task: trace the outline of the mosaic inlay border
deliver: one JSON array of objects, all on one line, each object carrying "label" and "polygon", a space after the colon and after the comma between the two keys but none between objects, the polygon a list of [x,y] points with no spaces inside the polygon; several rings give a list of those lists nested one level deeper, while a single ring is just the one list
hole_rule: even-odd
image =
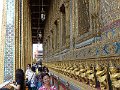
[{"label": "mosaic inlay border", "polygon": [[15,52],[14,48],[15,46],[14,39],[15,35],[14,34],[14,16],[15,10],[14,12],[15,8],[14,10],[15,7],[14,2],[16,1],[12,0],[7,0],[7,4],[6,2],[7,6],[7,8],[6,13],[7,17],[6,21],[7,19],[6,24],[6,34],[5,39],[6,37],[5,41],[5,45],[4,60],[4,81],[5,81],[9,80],[13,78],[14,68],[14,50]]}]

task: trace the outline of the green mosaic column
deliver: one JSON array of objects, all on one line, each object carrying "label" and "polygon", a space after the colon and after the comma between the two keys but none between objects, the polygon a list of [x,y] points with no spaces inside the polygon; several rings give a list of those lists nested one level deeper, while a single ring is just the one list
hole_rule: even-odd
[{"label": "green mosaic column", "polygon": [[15,1],[13,0],[6,0],[6,8],[7,6],[6,15],[6,30],[5,41],[4,56],[4,81],[6,81],[12,79],[14,75],[14,66],[15,66],[14,62],[14,58],[15,52],[14,54],[15,48],[15,46],[14,39],[15,41],[14,24],[15,26],[14,22],[14,18],[15,10],[14,12],[15,8],[14,10],[15,6]]}]

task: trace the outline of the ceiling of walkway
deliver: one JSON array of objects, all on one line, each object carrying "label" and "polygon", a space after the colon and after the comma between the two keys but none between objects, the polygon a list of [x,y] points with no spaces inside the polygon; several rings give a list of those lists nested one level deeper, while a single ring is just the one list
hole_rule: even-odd
[{"label": "ceiling of walkway", "polygon": [[[44,1],[40,0],[30,0],[30,4],[31,16],[31,22],[32,36],[32,40],[33,44],[37,44],[38,42],[42,43],[43,41],[44,31],[45,23],[47,18],[50,5],[50,0],[42,0]],[[45,19],[43,22],[41,19],[41,14],[42,8],[43,7],[44,12],[45,10]],[[41,31],[42,35],[42,38],[40,39],[39,35],[41,34],[39,34]]]}]

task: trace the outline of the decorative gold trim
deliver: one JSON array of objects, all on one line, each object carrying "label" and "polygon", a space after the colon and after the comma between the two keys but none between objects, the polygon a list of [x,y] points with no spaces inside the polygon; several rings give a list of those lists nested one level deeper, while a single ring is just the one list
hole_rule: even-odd
[{"label": "decorative gold trim", "polygon": [[64,79],[67,83],[68,81],[70,85],[71,84],[80,89],[81,90],[98,90],[94,88],[93,88],[88,85],[85,84],[73,79],[68,77],[64,75],[54,71],[52,69],[48,69],[51,71],[49,72],[55,73],[53,74],[59,76],[57,77]]},{"label": "decorative gold trim", "polygon": [[[97,84],[97,80],[100,84],[100,88],[103,89],[101,90],[108,89],[110,85],[109,84],[108,82],[111,80],[114,82],[112,83],[120,82],[115,78],[113,81],[112,77],[115,76],[119,77],[120,73],[120,71],[114,72],[112,68],[111,61],[115,61],[113,62],[116,66],[116,70],[119,68],[117,68],[119,65],[120,61],[119,57],[110,57],[108,58],[95,58],[80,60],[69,60],[55,61],[51,61],[50,63],[50,61],[46,63],[44,61],[43,65],[47,66],[53,73],[58,73],[55,75],[62,77],[60,78],[64,78],[64,76],[69,78],[74,79],[72,80],[70,80],[73,81],[69,83],[74,83],[74,82],[73,80],[74,80],[84,84],[87,83],[85,84],[92,88],[99,87]],[[109,75],[112,78],[108,79]],[[115,84],[114,83],[114,88],[116,88]],[[68,80],[70,79],[66,79],[64,80]],[[60,76],[61,75],[63,76]]]}]

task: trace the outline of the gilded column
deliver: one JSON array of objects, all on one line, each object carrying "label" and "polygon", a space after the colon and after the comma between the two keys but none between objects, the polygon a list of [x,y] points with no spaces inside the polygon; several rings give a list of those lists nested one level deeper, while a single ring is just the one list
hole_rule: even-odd
[{"label": "gilded column", "polygon": [[22,13],[23,9],[22,11],[23,6],[22,3],[23,0],[20,0],[19,3],[19,52],[18,50],[19,54],[19,61],[18,65],[19,63],[19,68],[21,68],[22,55],[22,20],[23,18],[22,15],[23,17]]},{"label": "gilded column", "polygon": [[24,59],[25,65],[25,70],[28,63],[30,64],[29,60],[30,62],[30,59],[29,59],[31,55],[28,53],[30,53],[30,49],[31,49],[29,46],[29,42],[31,44],[29,40],[29,36],[30,38],[29,33],[31,29],[28,28],[30,28],[29,25],[30,21],[29,20],[30,16],[29,9],[29,1],[27,0],[26,3],[26,8],[25,6],[26,10],[25,9],[26,13],[26,26],[25,30],[26,28],[25,35],[25,55],[26,53],[25,57],[25,61]]},{"label": "gilded column", "polygon": [[33,57],[32,52],[32,37],[31,24],[31,18],[30,14],[31,16],[30,12],[30,8],[28,8],[28,16],[29,14],[28,18],[29,16],[28,21],[28,53],[27,51],[28,55],[28,60],[26,60],[26,65],[32,63],[32,55]]},{"label": "gilded column", "polygon": [[27,38],[27,30],[28,26],[27,28],[28,23],[27,18],[27,16],[28,18],[27,13],[28,15],[27,8],[28,3],[27,5],[28,1],[27,3],[28,0],[23,0],[23,1],[22,3],[23,7],[22,11],[23,9],[22,16],[23,14],[22,18],[23,16],[22,23],[22,62],[21,60],[22,69],[25,69],[26,67],[25,68],[26,64],[25,63],[27,55],[26,51],[27,49],[27,41],[28,43]]},{"label": "gilded column", "polygon": [[30,49],[29,48],[29,39],[28,41],[29,35],[29,22],[30,24],[29,19],[29,14],[30,16],[29,12],[29,8],[28,4],[29,6],[29,1],[27,0],[26,3],[26,25],[27,23],[26,27],[26,31],[25,34],[26,32],[25,41],[25,55],[26,53],[25,60],[25,69],[26,71],[26,67],[28,63],[29,59],[29,53],[28,53]]},{"label": "gilded column", "polygon": [[25,13],[26,9],[26,0],[22,0],[22,8],[23,6],[22,11],[22,28],[21,32],[22,36],[21,34],[22,38],[21,36],[22,41],[21,44],[22,44],[21,51],[21,67],[24,71],[24,67],[25,63],[24,65],[25,55],[25,36],[26,28],[25,30],[26,24],[26,17]]},{"label": "gilded column", "polygon": [[25,12],[24,10],[25,14],[25,17],[26,27],[24,27],[25,33],[24,31],[25,35],[24,38],[25,36],[25,40],[24,44],[25,42],[25,46],[24,49],[25,47],[24,51],[25,49],[24,53],[25,51],[24,56],[25,54],[24,61],[24,69],[26,69],[26,65],[28,58],[28,52],[27,54],[28,50],[28,23],[29,25],[28,18],[28,0],[26,0],[25,5],[26,3],[25,8]]},{"label": "gilded column", "polygon": [[23,17],[22,22],[22,60],[21,61],[22,69],[26,70],[25,69],[27,64],[29,63],[29,65],[32,61],[32,40],[31,27],[31,23],[30,25],[31,21],[30,19],[32,19],[30,17],[29,4],[28,0],[23,0],[22,5],[23,5],[23,9],[21,10],[23,10],[22,15],[22,19]]},{"label": "gilded column", "polygon": [[19,8],[19,4],[20,4],[18,0],[16,0],[15,3],[15,69],[20,68],[19,63],[19,52],[20,54],[19,49],[20,49],[19,42],[20,44],[19,37],[20,39],[19,34],[19,28],[20,30],[19,25],[19,19],[21,19],[17,17],[19,17],[19,12],[20,12]]},{"label": "gilded column", "polygon": [[33,52],[32,47],[33,49],[32,41],[32,37],[31,24],[31,18],[30,14],[31,16],[30,12],[30,8],[27,10],[29,11],[28,14],[29,15],[28,18],[29,16],[28,21],[28,49],[27,47],[28,51],[27,54],[28,52],[28,60],[26,60],[26,66],[28,64],[32,64],[33,57],[32,52]]}]

